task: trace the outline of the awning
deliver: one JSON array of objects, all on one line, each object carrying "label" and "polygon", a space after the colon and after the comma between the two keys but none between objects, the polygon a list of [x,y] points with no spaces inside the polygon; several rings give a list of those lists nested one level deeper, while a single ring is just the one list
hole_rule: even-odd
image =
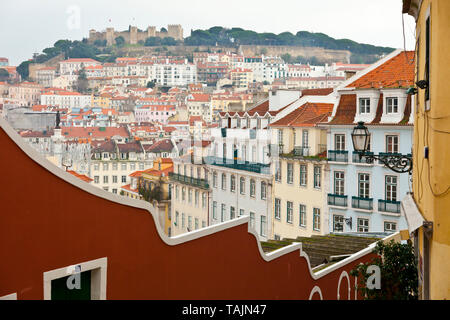
[{"label": "awning", "polygon": [[416,204],[413,197],[412,196],[409,192],[401,202],[401,211],[402,215],[404,215],[407,221],[410,234],[416,230],[417,229],[423,226],[424,222],[426,221],[423,217]]}]

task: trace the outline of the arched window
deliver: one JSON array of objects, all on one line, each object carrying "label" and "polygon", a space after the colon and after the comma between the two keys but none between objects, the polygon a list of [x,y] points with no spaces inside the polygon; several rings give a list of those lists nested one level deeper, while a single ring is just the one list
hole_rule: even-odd
[{"label": "arched window", "polygon": [[261,182],[261,199],[265,200],[267,196],[267,186],[266,182]]},{"label": "arched window", "polygon": [[242,177],[240,179],[240,194],[245,194],[245,179],[246,178]]},{"label": "arched window", "polygon": [[222,173],[222,178],[221,182],[222,190],[226,190],[226,177],[225,173]]},{"label": "arched window", "polygon": [[235,192],[236,186],[236,179],[235,175],[231,175],[230,180],[230,190],[231,192]]},{"label": "arched window", "polygon": [[251,179],[250,182],[250,195],[251,197],[255,197],[256,189],[256,184],[254,179]]}]

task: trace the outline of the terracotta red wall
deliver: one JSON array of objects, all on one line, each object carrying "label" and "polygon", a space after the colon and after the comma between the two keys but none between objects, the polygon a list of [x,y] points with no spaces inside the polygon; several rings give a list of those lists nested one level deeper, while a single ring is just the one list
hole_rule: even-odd
[{"label": "terracotta red wall", "polygon": [[[343,269],[348,271],[356,264],[368,257],[360,259],[316,281],[311,278],[305,259],[300,257],[298,250],[269,262],[263,260],[258,250],[256,238],[247,232],[247,225],[241,225],[195,240],[175,246],[166,245],[157,233],[153,218],[147,211],[115,203],[89,194],[54,175],[31,159],[0,128],[0,143],[1,149],[0,170],[3,183],[0,194],[0,296],[17,292],[17,299],[43,299],[43,272],[90,260],[107,257],[107,299],[308,299],[312,289],[316,284],[321,288],[324,299],[336,299],[338,279]],[[353,290],[354,280],[351,276],[351,286]]]}]

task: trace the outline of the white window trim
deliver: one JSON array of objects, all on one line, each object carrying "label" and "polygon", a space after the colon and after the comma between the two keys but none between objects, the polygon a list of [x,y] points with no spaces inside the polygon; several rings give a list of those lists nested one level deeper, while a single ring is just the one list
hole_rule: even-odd
[{"label": "white window trim", "polygon": [[358,219],[364,219],[369,221],[368,226],[368,232],[371,232],[372,228],[371,221],[370,217],[366,216],[357,216],[356,219],[355,223],[356,227],[356,232],[360,232],[358,230]]},{"label": "white window trim", "polygon": [[61,268],[48,271],[43,273],[44,283],[44,300],[51,300],[51,281],[57,279],[66,277],[70,275],[76,274],[75,267],[80,267],[82,272],[89,271],[89,270],[93,271],[91,274],[91,300],[106,300],[107,268],[107,258],[105,257],[99,259],[87,261],[88,262],[77,263],[73,265]]},{"label": "white window trim", "polygon": [[400,149],[401,143],[401,136],[399,132],[385,132],[384,135],[384,148],[382,152],[387,152],[387,136],[397,136],[398,138],[398,152],[401,153]]}]

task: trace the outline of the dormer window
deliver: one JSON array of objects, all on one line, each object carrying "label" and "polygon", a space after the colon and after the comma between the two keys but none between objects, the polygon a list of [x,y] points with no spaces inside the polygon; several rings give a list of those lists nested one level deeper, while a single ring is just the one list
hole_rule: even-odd
[{"label": "dormer window", "polygon": [[387,97],[386,100],[386,113],[389,114],[394,113],[398,113],[398,98],[396,97]]},{"label": "dormer window", "polygon": [[360,114],[369,114],[370,112],[370,98],[360,98],[359,101],[359,108]]}]

